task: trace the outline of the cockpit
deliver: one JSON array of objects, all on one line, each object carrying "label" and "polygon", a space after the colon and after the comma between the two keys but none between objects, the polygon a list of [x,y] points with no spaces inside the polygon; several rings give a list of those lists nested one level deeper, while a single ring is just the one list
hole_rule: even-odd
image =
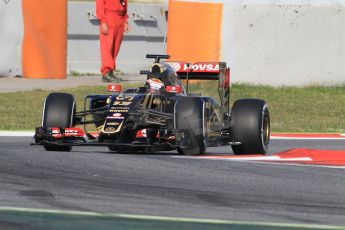
[{"label": "cockpit", "polygon": [[[176,73],[170,65],[166,63],[157,63],[152,66],[151,70],[148,74],[146,83],[144,83],[148,86],[152,85],[152,90],[156,89],[155,92],[157,93],[162,91],[161,88],[164,87],[164,89],[172,87],[176,87],[180,89],[180,94],[185,94],[185,90],[183,86],[182,82],[178,77]],[[161,89],[157,91],[157,88]]]}]

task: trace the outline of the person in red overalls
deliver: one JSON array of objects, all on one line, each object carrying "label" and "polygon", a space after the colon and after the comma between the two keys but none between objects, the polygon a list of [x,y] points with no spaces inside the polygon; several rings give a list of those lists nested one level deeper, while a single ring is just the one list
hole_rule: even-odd
[{"label": "person in red overalls", "polygon": [[127,32],[129,28],[128,25],[128,13],[127,15],[128,0],[96,0],[96,15],[99,20],[100,24],[100,41],[101,61],[101,65],[102,81],[107,82],[119,82],[121,79],[115,76],[113,71],[116,69],[116,58],[118,54],[123,37],[124,32]]}]

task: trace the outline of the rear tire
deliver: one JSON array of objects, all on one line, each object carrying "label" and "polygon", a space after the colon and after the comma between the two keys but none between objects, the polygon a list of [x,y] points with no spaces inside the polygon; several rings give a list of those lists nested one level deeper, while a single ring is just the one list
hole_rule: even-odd
[{"label": "rear tire", "polygon": [[[174,115],[175,119],[175,127],[177,133],[184,133],[185,136],[179,140],[176,140],[180,143],[177,146],[177,150],[179,154],[186,155],[193,155],[204,154],[206,150],[205,132],[204,121],[204,106],[205,104],[202,98],[198,97],[182,97],[176,102]],[[184,129],[190,132],[183,132]]]},{"label": "rear tire", "polygon": [[[47,128],[55,127],[64,128],[73,127],[74,123],[74,116],[76,109],[76,103],[73,95],[65,93],[52,93],[47,96],[44,106],[42,122],[42,127]],[[72,146],[43,146],[48,151],[71,151]]]},{"label": "rear tire", "polygon": [[265,101],[257,99],[242,99],[235,102],[232,108],[231,119],[232,127],[231,132],[233,136],[233,140],[236,142],[241,142],[241,145],[232,145],[233,152],[237,155],[250,154],[266,154],[270,138],[270,120],[268,107]]}]

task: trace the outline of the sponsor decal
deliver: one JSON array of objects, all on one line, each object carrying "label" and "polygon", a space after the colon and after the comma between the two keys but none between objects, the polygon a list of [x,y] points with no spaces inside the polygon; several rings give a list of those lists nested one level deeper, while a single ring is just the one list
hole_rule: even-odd
[{"label": "sponsor decal", "polygon": [[131,104],[134,97],[132,96],[124,96],[126,97],[121,96],[117,96],[115,99],[114,103],[113,104],[113,105],[118,106],[118,105],[123,106],[127,106]]},{"label": "sponsor decal", "polygon": [[110,120],[115,119],[121,120],[126,119],[122,116],[116,117],[112,116],[108,116],[106,117],[107,121],[109,118]]},{"label": "sponsor decal", "polygon": [[116,97],[116,100],[123,101],[123,100],[128,101],[132,101],[134,97],[133,96],[129,96],[123,97],[124,96],[120,96]]},{"label": "sponsor decal", "polygon": [[179,86],[166,86],[166,92],[171,93],[181,93],[182,92],[182,88]]},{"label": "sponsor decal", "polygon": [[158,90],[162,88],[163,86],[164,88],[164,83],[160,80],[156,78],[150,78],[152,79],[148,79],[146,82],[148,85],[149,83],[150,88]]},{"label": "sponsor decal", "polygon": [[115,117],[119,117],[123,115],[120,113],[115,113],[111,116]]},{"label": "sponsor decal", "polygon": [[60,134],[61,133],[59,128],[52,128],[52,134]]},{"label": "sponsor decal", "polygon": [[119,96],[114,99],[117,101],[122,101],[126,98],[122,97]]},{"label": "sponsor decal", "polygon": [[130,101],[116,101],[112,104],[115,105],[122,105],[127,106],[133,103]]},{"label": "sponsor decal", "polygon": [[121,92],[122,88],[121,85],[111,84],[107,87],[108,92]]},{"label": "sponsor decal", "polygon": [[83,130],[79,128],[66,128],[64,134],[65,137],[83,137],[85,134]]},{"label": "sponsor decal", "polygon": [[126,109],[124,109],[120,110],[122,109],[118,109],[114,110],[112,109],[110,110],[109,111],[109,112],[114,113],[125,113],[129,111]]},{"label": "sponsor decal", "polygon": [[107,125],[112,126],[116,126],[120,125],[120,122],[107,122]]},{"label": "sponsor decal", "polygon": [[61,133],[60,128],[52,128],[52,137],[56,139],[60,139],[64,137],[83,137],[85,135],[84,131],[80,128],[73,127],[71,128],[65,128],[63,132],[64,133]]},{"label": "sponsor decal", "polygon": [[118,126],[113,127],[109,127],[108,124],[110,123],[114,123],[112,122],[107,123],[106,127],[104,128],[103,128],[102,132],[105,133],[115,133],[120,131],[123,123],[123,120],[121,123],[113,122],[119,124]]},{"label": "sponsor decal", "polygon": [[176,72],[186,72],[188,71],[202,73],[218,73],[219,71],[219,63],[196,63],[192,64],[184,63],[176,63],[170,62],[172,63],[168,63],[175,69]]},{"label": "sponsor decal", "polygon": [[181,64],[180,63],[172,62],[167,63],[177,72],[181,69]]},{"label": "sponsor decal", "polygon": [[52,135],[52,137],[57,139],[61,139],[62,138],[62,134],[61,133],[60,128],[53,128],[51,129]]},{"label": "sponsor decal", "polygon": [[109,132],[115,132],[116,129],[113,127],[108,127],[104,129],[106,130],[104,131]]},{"label": "sponsor decal", "polygon": [[114,110],[129,110],[129,107],[123,106],[114,106],[116,107],[112,107],[109,109]]}]

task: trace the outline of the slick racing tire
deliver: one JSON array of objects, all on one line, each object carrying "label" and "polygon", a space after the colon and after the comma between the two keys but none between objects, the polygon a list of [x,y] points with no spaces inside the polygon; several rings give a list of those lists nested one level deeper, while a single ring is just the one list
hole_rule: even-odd
[{"label": "slick racing tire", "polygon": [[232,108],[231,118],[232,128],[231,130],[233,137],[234,142],[240,142],[240,145],[232,145],[233,152],[237,155],[250,154],[266,154],[270,138],[270,120],[268,107],[265,101],[257,99],[243,99],[235,101],[235,102]]},{"label": "slick racing tire", "polygon": [[[52,93],[47,96],[44,106],[42,122],[42,126],[45,128],[57,127],[62,128],[73,127],[74,123],[74,116],[76,109],[76,103],[73,95],[65,93]],[[72,146],[43,146],[48,151],[70,151],[72,148]]]},{"label": "slick racing tire", "polygon": [[199,97],[181,97],[175,104],[174,114],[174,118],[175,126],[177,136],[177,150],[179,154],[184,155],[193,155],[204,154],[206,150],[205,131],[205,124],[204,120],[205,110],[205,103],[203,99]]}]

